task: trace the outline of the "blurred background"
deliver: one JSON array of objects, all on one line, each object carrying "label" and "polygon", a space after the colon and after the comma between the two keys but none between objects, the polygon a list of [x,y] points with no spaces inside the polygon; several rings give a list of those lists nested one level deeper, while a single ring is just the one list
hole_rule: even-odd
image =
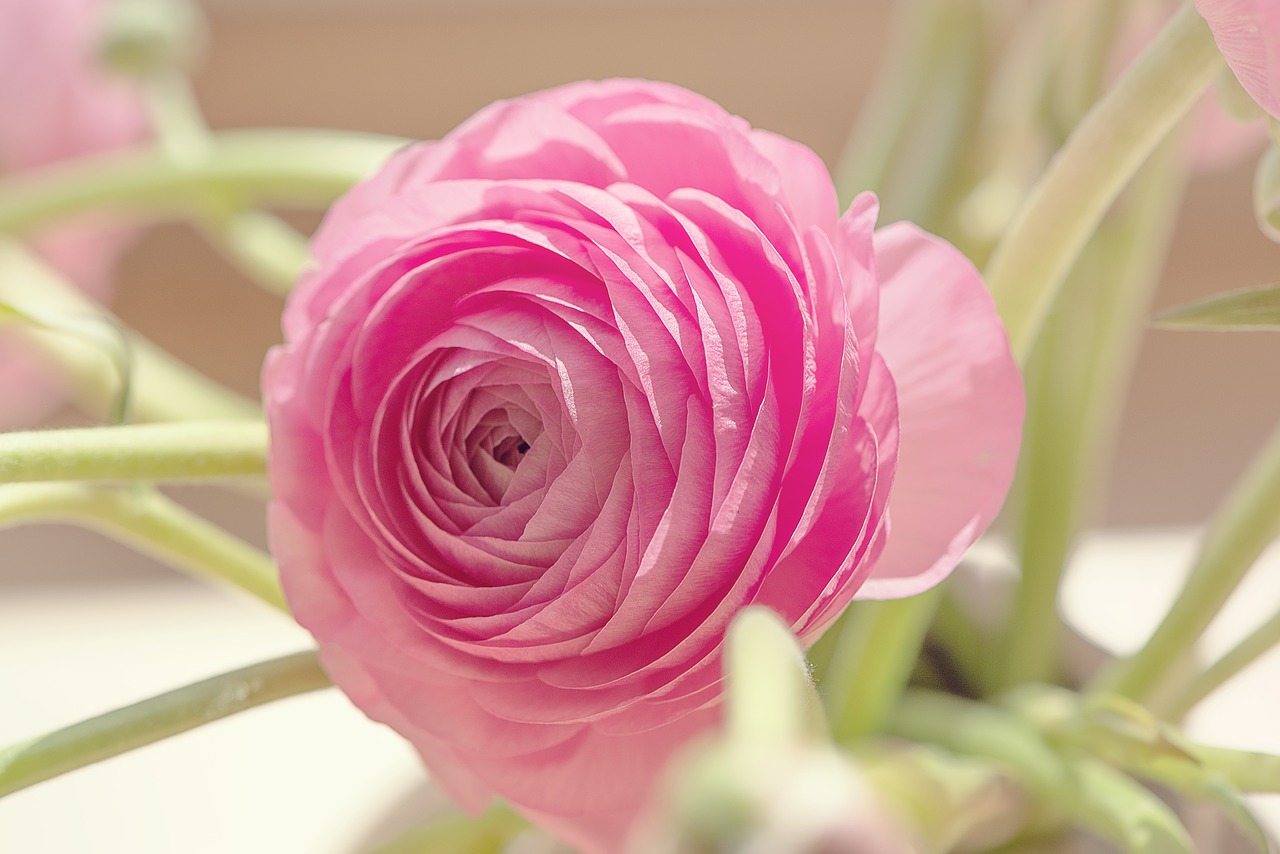
[{"label": "blurred background", "polygon": [[[333,127],[428,139],[441,136],[488,102],[579,79],[630,75],[671,81],[702,93],[754,124],[806,143],[834,167],[890,42],[891,0],[231,0],[204,0],[210,42],[194,74],[195,89],[213,129],[264,126]],[[264,655],[304,647],[307,638],[292,628],[262,628],[252,603],[180,598],[158,621],[138,616],[168,605],[113,585],[124,578],[143,583],[171,572],[91,533],[42,527],[0,532],[0,677],[0,733],[19,735],[74,720],[84,702],[70,672],[99,674],[100,704],[124,702]],[[1095,518],[1109,528],[1178,528],[1202,523],[1280,417],[1280,334],[1145,333],[1113,463]],[[255,394],[262,355],[278,338],[279,301],[243,279],[195,230],[166,223],[148,231],[123,260],[114,307],[127,323],[201,369],[243,392]],[[1158,309],[1219,291],[1280,280],[1280,248],[1257,232],[1250,204],[1255,155],[1192,178],[1156,299]],[[397,741],[379,728],[370,742],[326,745],[320,758],[305,743],[283,744],[274,759],[320,775],[358,753],[385,757],[344,782],[368,795],[403,784],[417,771]],[[164,835],[153,850],[119,828],[98,850],[344,851],[341,833],[242,838],[230,849],[211,818],[205,842]],[[236,797],[206,780],[177,783],[233,822],[259,827],[243,815],[259,808],[270,824],[272,787],[302,785],[268,776]],[[260,505],[229,499],[216,490],[183,489],[183,500],[256,542],[264,543]],[[49,803],[15,800],[0,808],[0,850],[63,851],[66,847],[6,849],[6,825],[15,834],[20,812],[33,813],[50,829],[60,807],[76,802],[58,782],[35,791]],[[137,780],[167,774],[163,766],[135,765],[130,784],[117,775],[126,757],[111,777],[98,768],[81,773],[83,798],[123,798]],[[231,758],[216,748],[196,748],[174,761],[207,764],[211,781]],[[59,639],[69,623],[98,634],[96,651]],[[61,589],[107,594],[92,608],[68,605]],[[131,650],[151,649],[156,665],[145,675],[134,674]],[[297,737],[312,737],[329,718],[313,715]],[[295,224],[311,226],[316,214],[290,214]],[[276,717],[284,728],[299,727],[300,716]]]}]

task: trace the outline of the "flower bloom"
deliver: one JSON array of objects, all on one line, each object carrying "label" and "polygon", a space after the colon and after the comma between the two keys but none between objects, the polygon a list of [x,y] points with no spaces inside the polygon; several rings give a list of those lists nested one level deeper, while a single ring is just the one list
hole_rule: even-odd
[{"label": "flower bloom", "polygon": [[[127,145],[144,138],[147,128],[145,110],[137,87],[114,77],[99,64],[99,38],[109,4],[103,0],[0,0],[0,178],[37,169],[62,161]],[[109,282],[108,271],[128,238],[128,231],[98,223],[79,223],[40,231],[33,243],[43,257],[93,296],[104,297]],[[0,338],[0,429],[28,424],[48,410],[52,396],[49,382],[29,352],[10,339]]]},{"label": "flower bloom", "polygon": [[575,84],[487,107],[441,141],[412,145],[334,206],[311,244],[315,260],[284,312],[285,344],[270,353],[262,379],[271,434],[270,538],[293,613],[317,638],[325,668],[357,705],[410,739],[438,779],[465,805],[477,807],[496,792],[527,816],[590,852],[616,851],[667,758],[691,737],[718,722],[721,641],[732,615],[753,602],[776,610],[804,642],[812,642],[852,599],[915,595],[944,578],[999,508],[1012,474],[1024,408],[1020,380],[980,276],[955,248],[904,223],[875,232],[876,200],[863,195],[840,217],[828,172],[810,149],[750,126],[699,96],[668,84],[612,81]]},{"label": "flower bloom", "polygon": [[1195,6],[1208,23],[1218,46],[1231,69],[1245,90],[1271,117],[1280,118],[1280,4],[1273,0],[1196,0]]}]

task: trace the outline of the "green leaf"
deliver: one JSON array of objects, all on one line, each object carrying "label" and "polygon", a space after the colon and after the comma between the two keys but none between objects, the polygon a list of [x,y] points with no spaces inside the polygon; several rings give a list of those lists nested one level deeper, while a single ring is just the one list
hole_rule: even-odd
[{"label": "green leaf", "polygon": [[1128,776],[1099,761],[1081,758],[1070,763],[1075,784],[1070,798],[1062,806],[1071,820],[1110,840],[1126,851],[1148,854],[1193,854],[1194,847],[1189,835],[1176,816],[1156,795]]},{"label": "green leaf", "polygon": [[1216,294],[1210,297],[1163,311],[1154,318],[1154,324],[1160,328],[1180,330],[1280,330],[1280,285],[1266,285]]},{"label": "green leaf", "polygon": [[123,330],[107,316],[83,313],[39,312],[21,308],[9,302],[0,301],[0,324],[11,323],[36,331],[68,336],[100,351],[111,363],[119,379],[119,387],[108,419],[113,423],[122,423],[126,418],[132,391],[134,358],[131,345]]}]

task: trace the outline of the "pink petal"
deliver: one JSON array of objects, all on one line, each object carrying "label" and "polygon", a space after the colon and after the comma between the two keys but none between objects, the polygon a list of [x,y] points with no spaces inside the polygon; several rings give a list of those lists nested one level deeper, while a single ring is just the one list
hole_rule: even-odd
[{"label": "pink petal", "polygon": [[979,274],[957,249],[909,224],[899,222],[876,234],[876,257],[882,279],[879,346],[897,385],[900,425],[900,452],[889,505],[889,535],[885,549],[857,598],[882,599],[916,595],[943,580],[998,512],[1012,478],[1019,445],[1024,405],[1022,383],[999,320]]},{"label": "pink petal", "polygon": [[1196,8],[1209,24],[1217,44],[1241,84],[1260,106],[1273,117],[1280,118],[1280,4],[1273,0],[1195,0]]}]

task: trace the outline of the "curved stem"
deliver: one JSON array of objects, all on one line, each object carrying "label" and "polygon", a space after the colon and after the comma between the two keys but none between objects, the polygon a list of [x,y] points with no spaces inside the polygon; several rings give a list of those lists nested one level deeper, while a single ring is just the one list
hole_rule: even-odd
[{"label": "curved stem", "polygon": [[905,689],[921,650],[927,630],[941,600],[942,590],[940,586],[919,595],[901,600],[854,603],[831,631],[837,631],[831,656],[821,682],[824,698],[836,740],[844,743],[882,731]]},{"label": "curved stem", "polygon": [[[270,292],[283,296],[289,292],[308,259],[308,242],[304,237],[278,217],[262,211],[247,209],[240,199],[210,195],[203,201],[201,220],[209,236],[243,272]],[[211,154],[214,139],[207,126],[187,77],[166,69],[148,81],[148,102],[153,123],[157,129],[158,145],[172,161],[196,168]]]},{"label": "curved stem", "polygon": [[1141,164],[1211,82],[1223,64],[1209,28],[1188,2],[1162,33],[1077,126],[1033,190],[993,255],[987,270],[987,280],[1019,363],[1025,362],[1059,286],[1110,205]]},{"label": "curved stem", "polygon": [[320,666],[315,651],[305,651],[226,673],[101,715],[10,747],[0,751],[0,797],[66,773],[275,700],[328,687],[331,683]]},{"label": "curved stem", "polygon": [[1280,531],[1280,429],[1275,431],[1209,524],[1189,577],[1171,608],[1146,645],[1130,658],[1121,660],[1100,675],[1091,689],[1118,694],[1142,701],[1154,691],[1171,668],[1182,656],[1186,655],[1229,598],[1251,566]]},{"label": "curved stem", "polygon": [[189,422],[0,433],[0,482],[63,481],[194,481],[264,474],[266,469],[267,431],[265,423],[248,421]]},{"label": "curved stem", "polygon": [[230,210],[220,210],[210,204],[203,217],[206,233],[241,270],[262,288],[279,296],[287,295],[310,259],[307,239],[278,216],[258,210],[246,210],[240,207]]},{"label": "curved stem", "polygon": [[236,586],[281,611],[288,613],[272,558],[149,488],[122,490],[67,483],[0,484],[0,528],[31,522],[67,522],[92,528],[165,563],[199,577],[210,578]]},{"label": "curved stem", "polygon": [[[19,307],[32,306],[61,318],[89,319],[119,331],[127,347],[131,372],[129,412],[141,420],[168,421],[234,418],[262,418],[259,405],[213,381],[124,326],[17,242],[0,237],[0,301]],[[87,346],[69,335],[31,334],[24,336],[68,378],[78,401],[96,411],[107,410],[122,380],[115,375],[115,369],[97,348]],[[0,194],[0,207],[4,207],[4,197]]]},{"label": "curved stem", "polygon": [[209,193],[238,197],[246,204],[328,204],[378,167],[408,140],[360,133],[313,130],[260,129],[212,134],[208,154],[197,165],[172,161],[158,146],[89,157],[0,183],[0,232],[21,232],[54,219],[90,209],[109,209],[160,216],[196,211]]}]

